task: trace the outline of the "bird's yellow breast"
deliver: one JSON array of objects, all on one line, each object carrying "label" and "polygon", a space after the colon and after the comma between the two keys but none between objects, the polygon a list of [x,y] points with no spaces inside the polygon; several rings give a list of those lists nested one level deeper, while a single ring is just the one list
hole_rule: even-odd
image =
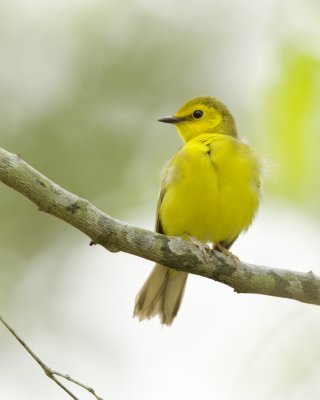
[{"label": "bird's yellow breast", "polygon": [[159,209],[159,218],[165,234],[178,236],[189,235],[205,242],[231,242],[244,230],[248,228],[252,221],[259,204],[259,185],[260,164],[258,158],[247,145],[232,137],[220,134],[203,134],[187,142],[164,167],[161,185],[164,194]]}]

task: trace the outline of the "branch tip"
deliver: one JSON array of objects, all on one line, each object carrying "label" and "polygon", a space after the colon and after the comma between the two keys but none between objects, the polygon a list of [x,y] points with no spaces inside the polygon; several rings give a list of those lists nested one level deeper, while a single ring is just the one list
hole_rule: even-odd
[{"label": "branch tip", "polygon": [[22,346],[40,366],[46,375],[65,391],[71,397],[75,400],[79,400],[68,388],[59,381],[56,377],[57,376],[61,377],[81,387],[86,390],[90,393],[98,400],[104,400],[98,396],[92,388],[70,377],[70,375],[61,373],[53,370],[44,363],[31,349],[26,343],[15,331],[0,315],[0,320],[3,324]]}]

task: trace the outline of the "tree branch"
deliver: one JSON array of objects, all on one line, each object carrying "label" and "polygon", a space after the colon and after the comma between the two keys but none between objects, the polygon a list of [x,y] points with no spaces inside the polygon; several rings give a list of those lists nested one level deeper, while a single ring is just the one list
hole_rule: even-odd
[{"label": "tree branch", "polygon": [[287,298],[313,304],[320,305],[320,278],[311,272],[305,273],[281,269],[259,266],[242,262],[235,267],[232,260],[220,253],[212,250],[206,254],[194,244],[179,237],[170,237],[136,227],[112,218],[98,209],[88,201],[70,193],[53,182],[22,160],[20,156],[8,152],[0,147],[0,180],[32,201],[40,210],[52,215],[70,224],[84,233],[94,242],[113,252],[122,251],[147,259],[178,270],[206,277],[230,286],[238,293],[252,293]]},{"label": "tree branch", "polygon": [[80,400],[57,378],[57,376],[61,377],[81,387],[86,390],[90,393],[98,400],[104,400],[97,395],[93,388],[87,386],[65,374],[53,370],[46,365],[33,351],[25,342],[13,329],[0,315],[0,321],[10,332],[31,356],[40,366],[48,377],[52,380],[66,392],[69,396],[75,400]]}]

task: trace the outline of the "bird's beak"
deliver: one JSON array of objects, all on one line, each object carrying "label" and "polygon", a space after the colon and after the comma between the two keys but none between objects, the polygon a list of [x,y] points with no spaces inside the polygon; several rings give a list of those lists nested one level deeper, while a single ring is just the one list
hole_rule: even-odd
[{"label": "bird's beak", "polygon": [[159,118],[158,121],[172,124],[176,124],[184,120],[182,119],[184,118],[180,118],[175,116],[166,116]]}]

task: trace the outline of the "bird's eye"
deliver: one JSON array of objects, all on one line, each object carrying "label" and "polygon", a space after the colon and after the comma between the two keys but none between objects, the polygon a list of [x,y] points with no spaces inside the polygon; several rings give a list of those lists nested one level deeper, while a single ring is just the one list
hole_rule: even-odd
[{"label": "bird's eye", "polygon": [[196,119],[200,119],[203,115],[203,111],[199,110],[197,110],[193,112],[193,117]]}]

